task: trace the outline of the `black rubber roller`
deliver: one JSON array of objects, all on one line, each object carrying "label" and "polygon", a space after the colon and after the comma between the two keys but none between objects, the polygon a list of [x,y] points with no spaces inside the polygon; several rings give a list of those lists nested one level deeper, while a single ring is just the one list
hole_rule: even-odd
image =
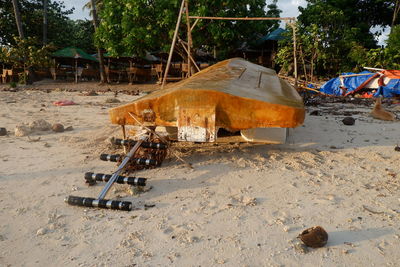
[{"label": "black rubber roller", "polygon": [[95,207],[109,209],[119,210],[130,211],[132,208],[132,204],[131,202],[123,201],[117,201],[102,199],[102,200],[91,198],[72,196],[68,196],[65,200],[65,202],[69,204],[69,205],[87,207]]},{"label": "black rubber roller", "polygon": [[156,160],[143,158],[135,158],[131,159],[131,161],[132,162],[138,165],[147,165],[156,166],[158,164]]},{"label": "black rubber roller", "polygon": [[[145,186],[146,184],[146,178],[132,177],[118,176],[116,181],[115,182],[119,184],[128,184],[134,186]],[[108,182],[112,175],[99,173],[98,173],[89,172],[85,173],[85,179],[90,185],[96,183],[94,182],[99,181]]]},{"label": "black rubber roller", "polygon": [[[142,142],[141,147],[145,148],[160,149],[166,149],[167,147],[167,145],[163,143],[149,142]],[[114,143],[115,145],[119,145],[128,146],[128,145],[133,146],[135,145],[137,141],[134,140],[114,139]]]},{"label": "black rubber roller", "polygon": [[120,160],[121,156],[122,155],[116,154],[117,155],[107,154],[101,154],[100,156],[100,160],[106,161],[117,162]]},{"label": "black rubber roller", "polygon": [[[148,165],[155,166],[158,164],[156,160],[149,159],[143,158],[133,158],[129,161],[139,165]],[[121,160],[121,155],[117,154],[114,155],[110,154],[101,154],[100,157],[100,159],[104,161],[117,162]]]}]

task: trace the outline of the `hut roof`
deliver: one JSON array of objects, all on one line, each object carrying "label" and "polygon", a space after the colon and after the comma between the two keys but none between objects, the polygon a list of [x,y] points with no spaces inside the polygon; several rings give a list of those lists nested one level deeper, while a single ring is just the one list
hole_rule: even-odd
[{"label": "hut roof", "polygon": [[57,51],[52,54],[52,57],[61,58],[66,58],[83,59],[98,62],[98,60],[94,57],[89,54],[88,54],[81,49],[79,48],[72,47],[68,47]]}]

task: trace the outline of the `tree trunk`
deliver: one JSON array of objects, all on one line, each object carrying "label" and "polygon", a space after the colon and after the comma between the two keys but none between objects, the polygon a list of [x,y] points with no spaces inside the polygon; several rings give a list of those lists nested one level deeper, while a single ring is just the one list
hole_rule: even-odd
[{"label": "tree trunk", "polygon": [[400,0],[396,0],[395,3],[395,4],[392,20],[391,27],[392,29],[395,24],[397,19],[397,17],[398,16],[400,9]]},{"label": "tree trunk", "polygon": [[[23,40],[25,39],[24,31],[23,30],[21,17],[20,12],[18,6],[18,0],[12,0],[15,18],[16,19],[16,23],[20,39]],[[25,62],[26,64],[27,59],[25,54],[24,56],[24,74],[25,76],[27,71],[28,75],[28,76],[25,82],[27,84],[32,84],[32,80],[34,75],[32,68],[29,66],[26,67]]]},{"label": "tree trunk", "polygon": [[48,27],[47,12],[47,4],[48,0],[43,0],[43,41],[43,46],[47,45],[47,31]]},{"label": "tree trunk", "polygon": [[[98,46],[97,48],[99,57],[99,61],[100,73],[101,83],[105,83],[106,81],[105,75],[104,60],[103,53],[102,49]],[[95,0],[91,0],[92,15],[94,28],[96,33],[98,26],[98,20],[95,2]]]},{"label": "tree trunk", "polygon": [[14,10],[15,20],[16,18],[16,23],[19,35],[20,38],[23,39],[25,38],[22,26],[22,22],[18,6],[18,0],[12,0]]}]

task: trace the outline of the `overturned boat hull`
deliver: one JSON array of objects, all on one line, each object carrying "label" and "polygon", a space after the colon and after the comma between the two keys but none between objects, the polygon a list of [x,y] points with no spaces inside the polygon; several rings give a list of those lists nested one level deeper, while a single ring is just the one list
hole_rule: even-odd
[{"label": "overturned boat hull", "polygon": [[238,58],[234,58],[220,62],[194,75],[190,78],[138,99],[128,104],[110,110],[111,122],[115,124],[178,127],[178,140],[184,141],[207,142],[215,142],[218,128],[223,128],[234,131],[256,128],[267,128],[271,127],[288,128],[293,128],[303,124],[305,113],[303,103],[296,90],[285,81],[278,78],[274,71]]}]

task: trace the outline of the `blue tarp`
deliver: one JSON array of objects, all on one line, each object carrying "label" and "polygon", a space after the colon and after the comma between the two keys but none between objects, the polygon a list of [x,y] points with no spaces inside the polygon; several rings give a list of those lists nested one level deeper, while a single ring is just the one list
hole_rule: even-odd
[{"label": "blue tarp", "polygon": [[[349,77],[345,77],[343,83],[344,86],[347,90],[344,91],[341,87],[340,77],[334,78],[325,83],[320,89],[320,91],[326,94],[330,95],[341,96],[346,93],[354,91],[356,88],[375,74],[367,71],[365,71],[358,74],[365,74],[367,75]],[[375,96],[383,95],[385,97],[392,97],[395,95],[400,95],[400,79],[391,79],[386,86],[380,86],[374,95]],[[356,73],[344,73],[340,75],[351,75]]]},{"label": "blue tarp", "polygon": [[380,86],[376,94],[373,95],[375,96],[382,95],[385,97],[393,97],[397,95],[400,95],[400,79],[391,79],[386,86]]}]

